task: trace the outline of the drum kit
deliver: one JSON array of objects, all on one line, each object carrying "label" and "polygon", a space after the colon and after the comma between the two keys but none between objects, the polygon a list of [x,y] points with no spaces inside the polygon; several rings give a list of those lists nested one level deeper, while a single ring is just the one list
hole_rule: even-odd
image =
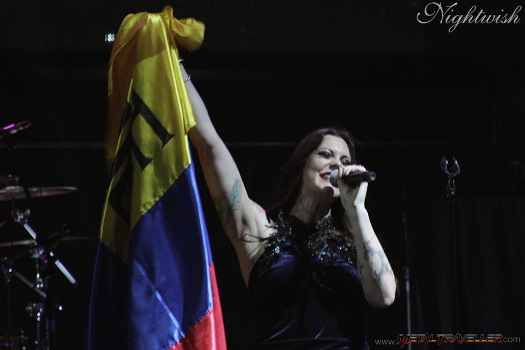
[{"label": "drum kit", "polygon": [[[62,242],[67,231],[49,235],[39,235],[29,223],[30,209],[21,210],[16,207],[21,203],[27,204],[32,199],[59,196],[77,191],[75,187],[58,186],[52,187],[26,187],[21,185],[18,175],[0,176],[0,202],[11,202],[11,209],[7,219],[0,223],[0,228],[10,221],[16,227],[20,227],[18,234],[23,236],[13,238],[11,234],[10,241],[5,241],[0,230],[0,254],[1,266],[1,281],[4,286],[5,315],[3,317],[3,331],[0,335],[0,349],[25,350],[51,350],[54,346],[53,338],[55,333],[55,314],[64,308],[56,299],[50,287],[54,282],[52,276],[62,274],[72,285],[76,285],[77,281],[73,275],[60,260],[54,249]],[[27,287],[28,293],[34,297],[36,301],[28,303],[25,309],[26,316],[34,320],[34,336],[32,332],[24,333],[21,329],[17,335],[12,334],[13,309],[12,305],[13,289],[12,283],[15,277]],[[31,122],[26,121],[6,126],[0,130],[0,140],[6,138],[13,134],[30,126]],[[34,265],[34,276],[29,277],[17,268],[20,263]],[[7,143],[9,152],[14,152],[13,146]]]}]

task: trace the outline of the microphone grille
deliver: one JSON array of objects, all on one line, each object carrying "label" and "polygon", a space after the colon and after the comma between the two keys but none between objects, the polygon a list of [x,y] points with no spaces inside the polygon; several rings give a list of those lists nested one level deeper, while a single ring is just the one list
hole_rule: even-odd
[{"label": "microphone grille", "polygon": [[337,187],[338,187],[337,179],[338,173],[338,169],[336,169],[331,173],[330,178],[330,182],[332,186]]}]

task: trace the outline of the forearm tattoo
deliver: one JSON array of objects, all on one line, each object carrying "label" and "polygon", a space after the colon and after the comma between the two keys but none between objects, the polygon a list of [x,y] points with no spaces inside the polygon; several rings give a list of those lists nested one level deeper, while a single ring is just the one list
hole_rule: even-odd
[{"label": "forearm tattoo", "polygon": [[241,180],[239,179],[235,181],[235,182],[230,193],[230,198],[226,198],[225,194],[214,198],[214,204],[219,215],[220,219],[223,224],[227,224],[231,219],[234,211],[239,210],[239,205],[241,194]]},{"label": "forearm tattoo", "polygon": [[370,257],[376,255],[380,258],[381,262],[381,267],[379,271],[375,270],[372,271],[376,282],[381,287],[381,277],[386,274],[394,274],[389,264],[385,254],[382,249],[377,249],[372,247],[370,241],[368,241],[363,243],[364,249],[364,257],[366,261],[369,261]]}]

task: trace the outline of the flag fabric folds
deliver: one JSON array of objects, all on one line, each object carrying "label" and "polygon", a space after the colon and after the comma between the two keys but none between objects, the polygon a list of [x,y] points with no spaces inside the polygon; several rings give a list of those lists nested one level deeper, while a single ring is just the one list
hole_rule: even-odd
[{"label": "flag fabric folds", "polygon": [[179,20],[174,18],[172,8],[168,6],[161,13],[151,14],[145,12],[126,16],[117,34],[109,64],[108,81],[108,119],[106,139],[106,155],[111,168],[111,178],[101,221],[100,240],[95,266],[89,314],[88,337],[88,350],[117,349],[160,350],[197,349],[226,349],[223,322],[212,258],[187,137],[188,130],[196,124],[193,112],[184,84],[178,61],[178,46],[194,52],[203,42],[204,24],[191,18]]}]

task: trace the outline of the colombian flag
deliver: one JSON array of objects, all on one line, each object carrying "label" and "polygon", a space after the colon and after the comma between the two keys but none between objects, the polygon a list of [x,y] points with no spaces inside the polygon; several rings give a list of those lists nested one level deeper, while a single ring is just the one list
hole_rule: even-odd
[{"label": "colombian flag", "polygon": [[91,300],[88,331],[88,349],[95,350],[135,349],[139,350],[226,349],[223,323],[211,253],[186,133],[196,123],[183,81],[178,61],[178,46],[194,52],[203,42],[204,24],[193,19],[174,19],[172,8],[168,6],[159,14],[140,13],[128,15],[121,24],[110,59],[108,79],[108,100],[107,155],[111,168],[111,179],[103,212]]}]

